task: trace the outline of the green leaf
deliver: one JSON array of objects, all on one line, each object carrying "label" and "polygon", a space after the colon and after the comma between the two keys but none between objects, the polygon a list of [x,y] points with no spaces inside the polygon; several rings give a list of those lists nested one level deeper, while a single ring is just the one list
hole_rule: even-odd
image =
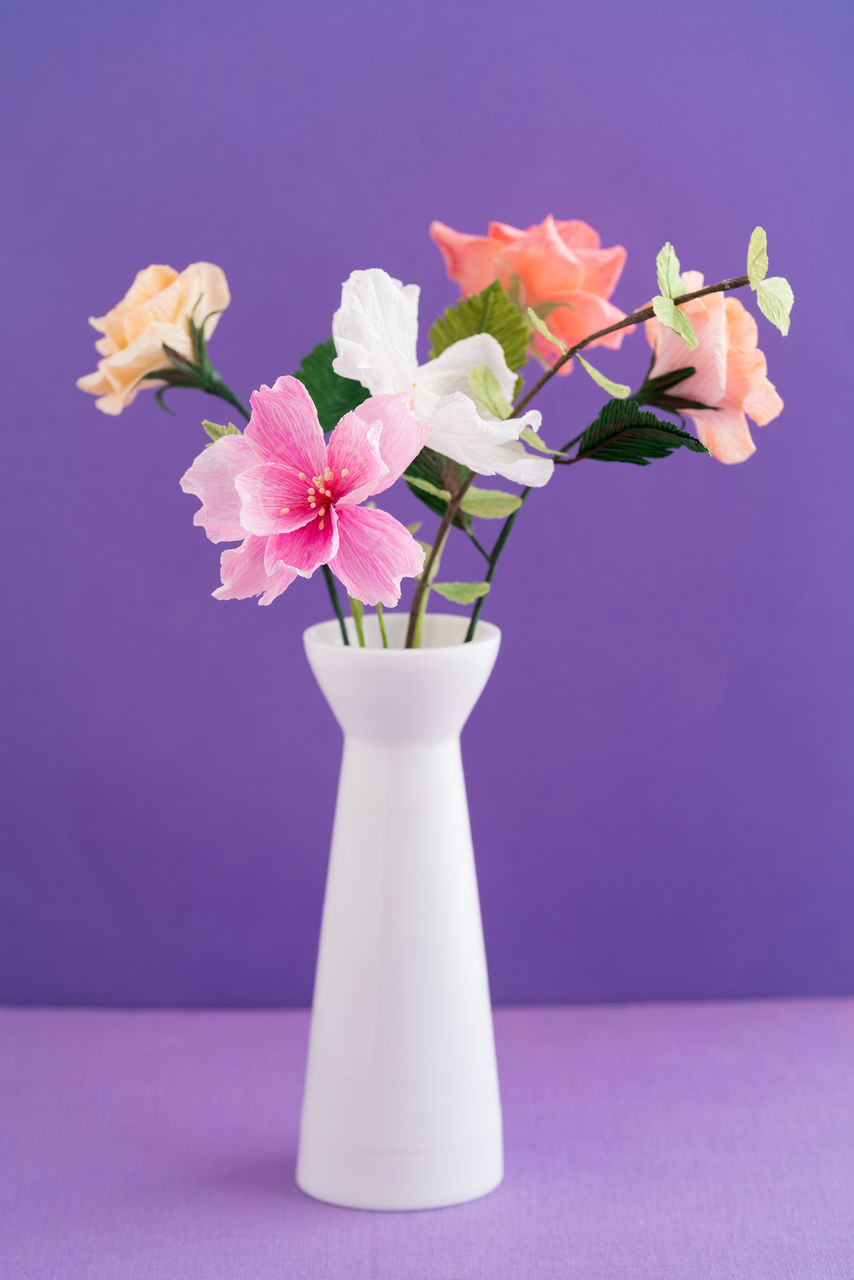
[{"label": "green leaf", "polygon": [[499,382],[490,368],[486,365],[477,365],[469,372],[468,381],[471,393],[478,405],[495,418],[503,420],[509,418],[512,413],[512,407],[504,397]]},{"label": "green leaf", "polygon": [[410,488],[414,488],[440,499],[445,505],[450,501],[451,495],[449,491],[437,487],[430,482],[422,478],[406,473],[405,478]]},{"label": "green leaf", "polygon": [[578,447],[577,458],[588,458],[603,461],[625,462],[637,465],[648,465],[652,459],[665,457],[681,446],[698,453],[709,453],[696,437],[651,413],[640,410],[636,400],[610,400],[582,437]]},{"label": "green leaf", "polygon": [[627,399],[631,394],[631,387],[626,384],[622,384],[612,381],[592,366],[580,353],[576,353],[576,358],[594,382],[614,397],[620,399]]},{"label": "green leaf", "polygon": [[[646,379],[641,389],[641,394],[645,397],[649,395],[656,395],[669,392],[675,386],[696,374],[696,369],[693,365],[673,370],[650,379]],[[647,403],[647,399],[643,399],[641,403]]]},{"label": "green leaf", "polygon": [[461,508],[466,514],[483,518],[498,519],[504,518],[520,508],[523,502],[519,496],[502,491],[481,489],[471,486],[462,499]]},{"label": "green leaf", "polygon": [[657,296],[652,301],[653,312],[658,320],[677,334],[692,349],[697,348],[698,342],[691,322],[669,297]]},{"label": "green leaf", "polygon": [[460,300],[456,305],[450,307],[432,325],[429,334],[431,344],[430,359],[435,358],[456,342],[479,333],[489,333],[497,340],[503,349],[506,362],[511,371],[517,371],[526,362],[529,331],[524,319],[505,291],[500,282],[496,280],[479,293]]},{"label": "green leaf", "polygon": [[409,532],[414,536],[419,530],[422,526],[423,522],[421,521],[416,521],[406,526]]},{"label": "green leaf", "polygon": [[762,280],[756,287],[757,301],[760,309],[767,319],[778,328],[783,336],[787,336],[790,325],[790,314],[794,300],[793,291],[788,281],[782,277],[770,277]]},{"label": "green leaf", "polygon": [[755,289],[764,279],[767,273],[768,267],[767,240],[766,233],[762,227],[757,226],[752,233],[750,238],[747,257],[747,274],[751,289]]},{"label": "green leaf", "polygon": [[530,307],[527,310],[527,314],[532,325],[544,338],[555,346],[564,354],[569,350],[563,341],[551,332],[544,320],[537,313],[534,308]]},{"label": "green leaf", "polygon": [[467,605],[487,594],[490,589],[490,583],[484,581],[472,583],[460,582],[453,582],[433,583],[431,589],[450,601],[462,605]]},{"label": "green leaf", "polygon": [[316,407],[322,428],[326,431],[333,429],[344,415],[356,408],[369,397],[370,392],[357,381],[340,377],[332,367],[336,354],[334,341],[331,337],[325,342],[318,344],[301,362],[295,374],[307,389]]},{"label": "green leaf", "polygon": [[680,263],[673,246],[670,242],[666,242],[657,256],[656,263],[658,286],[661,295],[671,299],[679,295],[682,291],[682,284]]},{"label": "green leaf", "polygon": [[210,443],[205,447],[209,447],[219,439],[226,435],[241,435],[242,433],[237,427],[230,423],[226,425],[218,424],[208,420],[203,420],[202,423],[203,428],[210,438]]},{"label": "green leaf", "polygon": [[534,431],[531,427],[524,427],[520,433],[519,439],[532,448],[539,452],[555,457],[560,457],[565,456],[559,451],[551,449],[543,442],[538,433]]},{"label": "green leaf", "polygon": [[[469,473],[467,469],[434,450],[425,447],[409,465],[404,477],[412,493],[432,511],[440,516],[444,514],[451,492],[457,492]],[[469,533],[472,528],[472,518],[459,510],[453,521],[455,526]]]},{"label": "green leaf", "polygon": [[196,371],[196,366],[193,361],[183,355],[166,343],[162,343],[162,348],[164,353],[172,366],[179,371],[188,375],[193,375]]}]

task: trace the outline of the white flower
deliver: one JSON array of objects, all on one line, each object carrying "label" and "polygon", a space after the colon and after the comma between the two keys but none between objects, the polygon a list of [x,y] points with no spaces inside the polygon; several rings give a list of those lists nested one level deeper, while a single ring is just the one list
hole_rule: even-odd
[{"label": "white flower", "polygon": [[549,481],[553,471],[552,460],[529,453],[517,438],[525,426],[538,431],[542,415],[532,409],[519,418],[494,419],[476,404],[469,392],[469,374],[475,367],[486,364],[497,380],[505,399],[511,403],[516,378],[506,363],[500,344],[490,334],[478,334],[453,344],[433,360],[418,366],[417,353],[419,287],[393,279],[382,269],[353,271],[343,286],[341,305],[333,317],[333,334],[337,355],[332,366],[339,375],[358,381],[374,395],[408,393],[412,413],[428,425],[427,446],[482,475],[499,475],[526,486],[539,487]]}]

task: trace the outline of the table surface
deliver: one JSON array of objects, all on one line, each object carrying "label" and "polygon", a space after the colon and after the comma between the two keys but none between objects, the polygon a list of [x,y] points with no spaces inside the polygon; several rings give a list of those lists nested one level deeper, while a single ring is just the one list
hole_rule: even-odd
[{"label": "table surface", "polygon": [[499,1010],[495,1016],[505,1115],[507,1173],[503,1186],[479,1202],[439,1211],[391,1214],[334,1209],[303,1196],[292,1181],[309,1015],[304,1012],[0,1011],[0,1278],[11,1280],[463,1280],[599,1280],[741,1280],[850,1280],[854,1275],[854,999]]}]

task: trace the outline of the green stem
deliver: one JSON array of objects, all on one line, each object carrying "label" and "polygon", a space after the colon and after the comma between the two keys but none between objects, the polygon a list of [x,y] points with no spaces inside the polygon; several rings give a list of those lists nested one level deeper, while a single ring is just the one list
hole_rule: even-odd
[{"label": "green stem", "polygon": [[348,597],[350,604],[359,646],[365,648],[366,644],[363,626],[363,605],[360,601],[350,596]]},{"label": "green stem", "polygon": [[471,530],[467,530],[468,535],[472,543],[478,552],[482,555],[485,560],[489,561],[490,555],[477,539]]},{"label": "green stem", "polygon": [[[517,518],[522,509],[520,505],[506,520],[497,539],[492,551],[488,558],[488,568],[484,579],[491,584],[498,562]],[[473,639],[486,596],[481,596],[476,602],[464,640],[466,644]],[[532,487],[526,487],[520,495],[521,504],[525,502],[532,491]]]},{"label": "green stem", "polygon": [[383,648],[385,649],[389,648],[387,635],[384,622],[382,605],[377,602],[376,611],[379,629]]},{"label": "green stem", "polygon": [[222,399],[236,409],[244,418],[248,422],[251,416],[250,411],[216,371],[211,369],[209,373],[200,384],[200,389],[212,395]]},{"label": "green stem", "polygon": [[328,564],[323,564],[322,569],[325,583],[335,615],[338,621],[344,645],[348,647],[350,643],[344,616],[334,578]]},{"label": "green stem", "polygon": [[440,523],[436,538],[417,582],[410,613],[405,645],[406,648],[419,648],[421,644],[423,621],[429,599],[430,587],[439,569],[442,551],[447,540],[453,520],[461,500],[472,481],[472,475],[464,483],[457,495],[453,496]]}]

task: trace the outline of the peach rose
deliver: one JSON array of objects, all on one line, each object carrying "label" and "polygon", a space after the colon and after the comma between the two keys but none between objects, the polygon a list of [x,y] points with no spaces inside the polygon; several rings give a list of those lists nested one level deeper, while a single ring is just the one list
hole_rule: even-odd
[{"label": "peach rose", "polygon": [[[688,408],[680,410],[692,419],[700,439],[715,458],[727,464],[745,461],[755,450],[746,415],[761,427],[777,417],[783,409],[783,401],[768,378],[766,357],[758,348],[757,322],[737,298],[717,292],[687,303],[681,309],[693,324],[699,345],[692,351],[674,332],[654,319],[645,324],[646,335],[654,353],[654,364],[648,375],[649,380],[680,368],[694,366],[696,373],[672,388],[671,395],[711,406],[703,410]],[[682,274],[685,293],[703,288],[703,274],[691,271]]]},{"label": "peach rose", "polygon": [[[516,287],[521,308],[550,304],[540,310],[551,331],[571,347],[592,333],[623,319],[625,315],[608,301],[618,281],[627,256],[622,245],[603,249],[598,234],[582,220],[557,221],[550,215],[540,224],[523,230],[501,223],[491,222],[487,237],[462,234],[434,220],[429,231],[442,253],[449,276],[457,282],[465,296],[480,291],[496,278],[512,293]],[[537,333],[532,335],[531,350],[548,364],[556,359],[555,347]],[[601,338],[590,346],[602,345],[617,349],[630,328]],[[569,373],[571,361],[560,372]]]},{"label": "peach rose", "polygon": [[[180,274],[168,266],[154,264],[139,272],[124,298],[102,318],[90,317],[89,324],[104,336],[95,342],[96,349],[102,357],[95,373],[79,378],[76,385],[82,390],[98,396],[96,407],[106,414],[117,415],[131,403],[142,386],[153,388],[163,385],[156,380],[139,381],[146,374],[169,366],[162,348],[165,343],[187,358],[193,358],[193,349],[188,320],[195,310],[197,324],[212,312],[224,310],[231,300],[225,274],[218,266],[203,262],[190,265]],[[219,317],[213,314],[206,324],[205,335],[211,335]]]}]

